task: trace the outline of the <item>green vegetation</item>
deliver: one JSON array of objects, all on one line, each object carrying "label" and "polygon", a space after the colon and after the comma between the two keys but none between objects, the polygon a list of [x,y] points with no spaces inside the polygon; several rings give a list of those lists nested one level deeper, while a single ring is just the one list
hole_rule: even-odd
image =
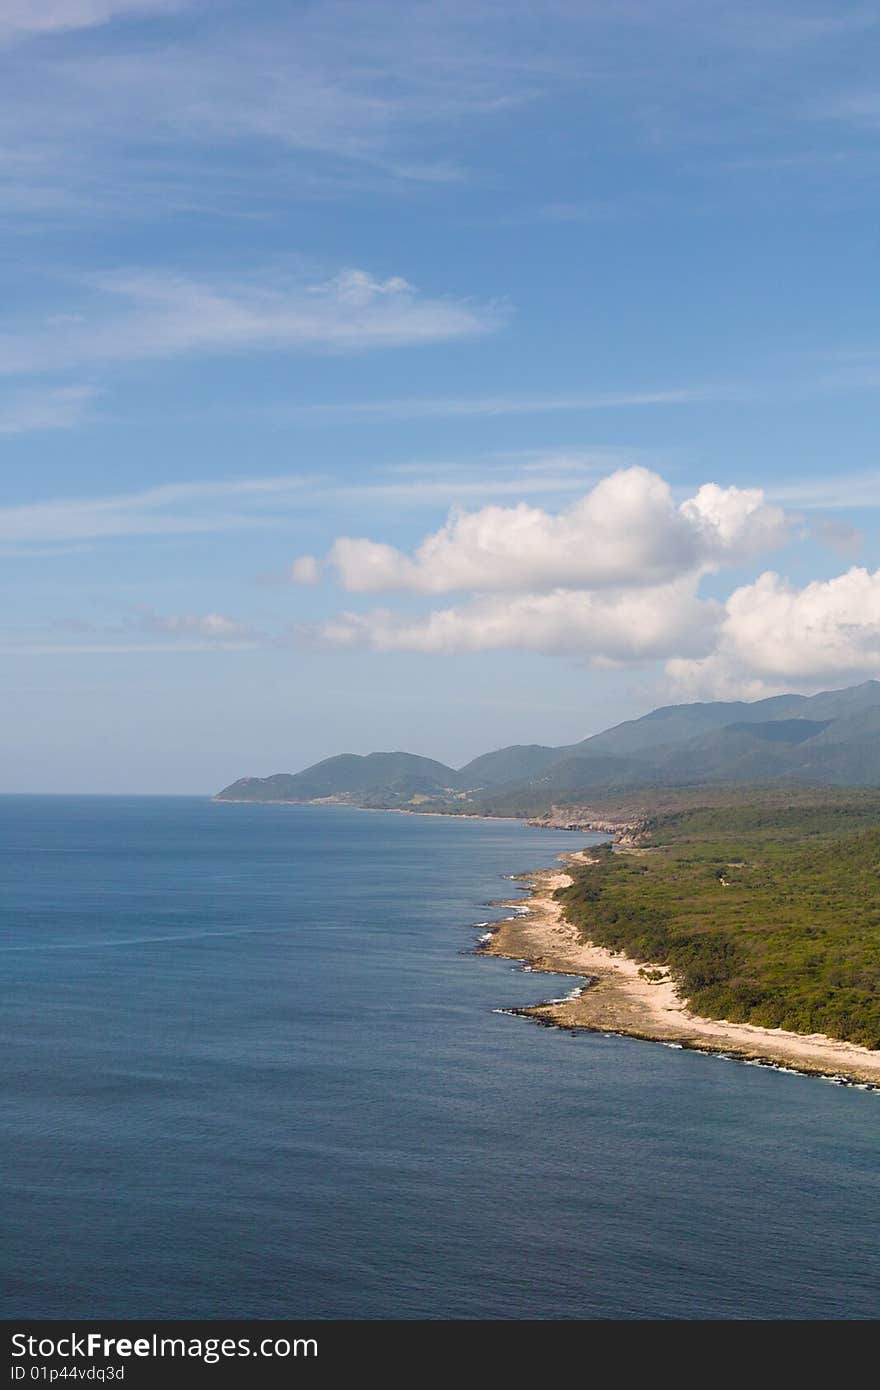
[{"label": "green vegetation", "polygon": [[656,817],[641,838],[642,849],[627,854],[600,845],[596,863],[576,870],[573,883],[556,895],[585,939],[671,969],[692,1009],[703,1015],[808,1033],[818,1032],[880,1049],[880,795],[863,793],[847,800],[839,794],[787,807],[762,804],[760,795],[733,805],[689,810]]},{"label": "green vegetation", "polygon": [[453,795],[460,775],[443,763],[401,751],[366,755],[342,754],[324,760],[297,774],[278,773],[264,778],[246,776],[219,792],[217,799],[245,801],[305,801],[330,798],[350,799],[356,805],[409,805],[415,797]]}]

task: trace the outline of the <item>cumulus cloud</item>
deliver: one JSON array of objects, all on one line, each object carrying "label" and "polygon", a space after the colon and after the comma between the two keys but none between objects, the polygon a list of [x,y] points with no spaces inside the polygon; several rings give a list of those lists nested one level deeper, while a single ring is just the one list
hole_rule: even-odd
[{"label": "cumulus cloud", "polygon": [[561,589],[643,588],[650,584],[667,584],[680,576],[707,572],[781,543],[787,527],[783,510],[766,502],[760,489],[723,488],[708,483],[677,507],[667,481],[645,467],[632,467],[612,473],[567,509],[554,514],[522,502],[513,507],[491,506],[475,511],[455,510],[442,528],[426,537],[412,555],[371,539],[340,537],[327,558],[344,588],[352,592],[409,591],[435,594],[467,589],[483,593],[504,591],[538,593]]},{"label": "cumulus cloud", "polygon": [[531,593],[512,596],[482,596],[460,606],[436,610],[424,616],[407,617],[382,608],[365,614],[344,613],[318,630],[324,641],[337,646],[365,645],[377,651],[405,650],[426,653],[474,652],[509,648],[554,655],[578,655],[597,665],[610,666],[665,657],[674,652],[698,657],[710,649],[720,606],[696,597],[696,580],[689,578],[670,584],[624,590],[596,592],[559,589],[540,594]]},{"label": "cumulus cloud", "polygon": [[723,488],[713,482],[700,487],[695,495],[681,504],[680,514],[701,538],[701,547],[705,553],[705,567],[710,568],[744,559],[780,544],[785,537],[786,523],[784,514],[780,508],[765,501],[762,489]]},{"label": "cumulus cloud", "polygon": [[767,571],[752,583],[736,589],[727,600],[715,647],[709,655],[699,658],[672,658],[666,668],[676,688],[690,697],[752,697],[815,685],[818,681],[868,678],[880,673],[880,572],[855,566],[839,576],[823,581],[814,581],[799,589],[776,573]]},{"label": "cumulus cloud", "polygon": [[[567,508],[552,512],[524,503],[453,511],[443,527],[427,535],[411,554],[372,539],[340,537],[324,562],[350,593],[396,591],[424,595],[464,592],[463,601],[426,612],[398,612],[388,608],[345,612],[317,629],[318,638],[335,646],[437,653],[489,651],[504,648],[580,657],[599,667],[675,658],[696,663],[709,657],[724,608],[698,594],[702,576],[784,541],[788,527],[784,512],[766,501],[761,490],[705,484],[678,505],[666,480],[643,466],[615,470]],[[317,559],[304,555],[290,569],[292,580],[314,584],[320,572]]]}]

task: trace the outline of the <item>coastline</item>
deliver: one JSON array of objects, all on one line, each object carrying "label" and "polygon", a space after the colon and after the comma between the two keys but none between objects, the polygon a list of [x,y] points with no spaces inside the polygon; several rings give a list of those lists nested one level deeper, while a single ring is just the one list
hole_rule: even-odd
[{"label": "coastline", "polygon": [[[567,920],[553,893],[573,880],[564,868],[549,868],[520,876],[530,889],[529,897],[497,904],[517,908],[518,914],[493,924],[477,952],[524,962],[532,970],[586,977],[586,983],[571,996],[512,1011],[542,1024],[571,1030],[612,1033],[703,1051],[847,1082],[880,1088],[880,1052],[820,1034],[805,1035],[754,1025],[700,1017],[688,1011],[667,968],[642,965],[626,955],[581,940],[576,928]],[[562,864],[589,860],[588,850],[559,856]],[[645,971],[660,975],[657,979],[647,978]]]},{"label": "coastline", "polygon": [[537,828],[562,828],[566,827],[547,826],[516,816],[494,816],[471,812],[421,811],[417,808],[403,807],[380,807],[364,806],[334,798],[319,798],[308,800],[233,798],[214,796],[208,799],[214,804],[269,806],[301,806],[354,810],[369,813],[405,815],[463,820],[497,821],[512,822]]}]

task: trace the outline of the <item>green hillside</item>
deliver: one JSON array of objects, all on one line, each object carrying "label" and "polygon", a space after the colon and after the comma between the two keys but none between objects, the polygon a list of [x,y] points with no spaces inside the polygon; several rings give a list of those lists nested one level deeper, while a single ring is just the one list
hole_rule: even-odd
[{"label": "green hillside", "polygon": [[451,793],[459,783],[459,774],[443,764],[430,759],[402,752],[390,752],[365,755],[343,754],[324,760],[297,774],[275,774],[266,778],[245,777],[219,792],[219,799],[257,801],[304,801],[334,797],[364,797],[379,793],[393,800],[407,801],[416,796],[442,796]]},{"label": "green hillside", "polygon": [[744,804],[658,817],[641,838],[642,852],[612,854],[608,846],[598,854],[598,863],[576,870],[573,884],[558,893],[567,915],[587,939],[646,961],[670,967],[695,1013],[806,1033],[820,1032],[878,1049],[880,1041],[880,794],[844,801],[786,808]]},{"label": "green hillside", "polygon": [[559,760],[565,750],[539,745],[515,745],[476,757],[460,770],[461,785],[469,789],[478,790],[520,781],[537,776]]}]

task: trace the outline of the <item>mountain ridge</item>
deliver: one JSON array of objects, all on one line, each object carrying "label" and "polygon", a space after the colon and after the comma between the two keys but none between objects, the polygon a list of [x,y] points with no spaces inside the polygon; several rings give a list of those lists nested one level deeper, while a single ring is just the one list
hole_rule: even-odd
[{"label": "mountain ridge", "polygon": [[482,754],[457,769],[430,758],[401,751],[333,755],[297,773],[274,773],[267,777],[242,777],[220,791],[215,799],[223,801],[339,801],[355,805],[410,809],[431,809],[488,814],[537,814],[565,798],[599,795],[650,787],[785,783],[866,786],[880,785],[880,681],[870,680],[853,687],[806,696],[791,694],[754,701],[703,702],[665,706],[569,745],[515,744]]}]

